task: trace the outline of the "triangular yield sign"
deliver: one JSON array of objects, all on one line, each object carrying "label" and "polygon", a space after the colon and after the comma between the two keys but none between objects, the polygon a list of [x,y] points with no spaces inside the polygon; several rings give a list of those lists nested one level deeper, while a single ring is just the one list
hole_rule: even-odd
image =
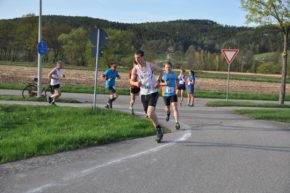
[{"label": "triangular yield sign", "polygon": [[239,51],[238,49],[222,49],[222,52],[226,60],[229,65],[233,62],[236,56]]}]

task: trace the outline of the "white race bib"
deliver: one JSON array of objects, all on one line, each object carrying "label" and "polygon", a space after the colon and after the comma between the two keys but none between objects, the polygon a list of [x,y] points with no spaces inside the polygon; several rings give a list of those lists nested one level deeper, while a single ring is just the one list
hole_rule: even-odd
[{"label": "white race bib", "polygon": [[165,87],[165,93],[169,93],[170,94],[175,92],[175,91],[174,87]]},{"label": "white race bib", "polygon": [[180,79],[179,84],[183,84],[182,85],[185,83],[182,79],[181,81]]}]

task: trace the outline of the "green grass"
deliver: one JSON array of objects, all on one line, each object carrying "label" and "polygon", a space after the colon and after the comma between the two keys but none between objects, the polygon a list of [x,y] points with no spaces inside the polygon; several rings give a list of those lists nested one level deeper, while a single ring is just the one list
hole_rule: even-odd
[{"label": "green grass", "polygon": [[[79,93],[85,93],[92,94],[94,91],[94,87],[92,86],[74,85],[63,85],[61,86],[61,90],[62,92]],[[7,89],[18,90],[22,90],[25,86],[25,84],[15,83],[3,83],[1,84],[0,85],[0,89]],[[117,88],[117,90],[118,94],[123,95],[129,95],[129,88]],[[109,91],[106,89],[102,87],[98,87],[100,88],[97,88],[97,93],[100,94],[109,94]],[[20,93],[23,91],[19,91]]]},{"label": "green grass", "polygon": [[[269,77],[256,76],[250,75],[237,75],[231,74],[230,77],[231,80],[238,80],[247,81],[262,82],[279,83],[281,82],[281,78]],[[196,75],[197,78],[206,78],[223,79],[227,79],[227,74],[212,73],[208,73],[203,71],[204,72],[199,71],[201,72],[197,72]],[[288,78],[287,83],[290,83],[290,81]]]},{"label": "green grass", "polygon": [[[39,97],[41,98],[33,97],[29,97],[23,98],[22,96],[8,95],[0,95],[0,100],[5,100],[22,101],[33,101],[46,102],[47,100],[47,98],[45,97]],[[65,103],[81,103],[78,100],[66,98],[60,98],[56,101],[60,102]]]},{"label": "green grass", "polygon": [[[278,101],[279,95],[271,94],[260,94],[242,93],[230,93],[229,95],[229,99],[233,99],[252,100],[265,100]],[[205,91],[201,91],[197,90],[195,94],[195,97],[200,98],[209,98],[224,99],[226,98],[226,94],[223,92],[217,92]],[[286,101],[290,101],[290,97],[288,94],[285,98]]]},{"label": "green grass", "polygon": [[282,122],[290,123],[290,110],[277,110],[263,109],[259,110],[261,109],[257,110],[236,110],[235,112],[252,117],[256,119],[263,120],[268,120]]},{"label": "green grass", "polygon": [[17,83],[1,83],[0,85],[0,89],[5,89],[18,90],[22,90],[25,86],[25,84]]},{"label": "green grass", "polygon": [[[274,94],[260,94],[240,93],[230,93],[229,96],[230,99],[235,99],[256,100],[269,100],[278,101],[279,96]],[[71,85],[63,85],[61,89],[63,92],[80,93],[85,93],[92,94],[93,92],[93,86]],[[225,99],[227,95],[223,92],[219,92],[205,91],[197,90],[195,94],[195,97],[200,98],[210,98]],[[19,90],[23,89],[25,85],[24,84],[10,83],[3,83],[5,84],[0,84],[0,89],[8,89]],[[129,88],[117,88],[117,93],[120,95],[129,95]],[[108,90],[101,87],[97,88],[97,94],[109,94]],[[286,101],[290,101],[290,96],[286,94]],[[186,92],[185,95],[183,96],[186,96]]]},{"label": "green grass", "polygon": [[[93,86],[89,86],[69,85],[63,85],[61,88],[61,89],[63,92],[78,93],[87,93],[92,94],[94,92],[94,88]],[[117,93],[120,95],[129,95],[130,93],[130,92],[129,88],[117,88]],[[97,94],[109,94],[110,92],[109,90],[102,87],[98,87],[97,90]]]},{"label": "green grass", "polygon": [[253,102],[237,101],[212,101],[207,103],[207,106],[212,107],[216,107],[231,106],[248,107],[257,107],[274,108],[290,108],[290,105],[284,105],[272,103],[257,103]]},{"label": "green grass", "polygon": [[49,106],[31,106],[9,105],[0,105],[0,163],[23,159],[35,156],[44,155],[96,145],[105,144],[133,138],[148,136],[154,134],[154,130],[151,124],[148,120],[139,118],[126,113],[117,112],[113,110],[99,109],[93,111],[89,108],[55,107]]},{"label": "green grass", "polygon": [[[265,53],[257,54],[255,56],[255,60],[259,62],[270,61],[272,61],[275,56],[277,53],[275,52],[269,52]],[[290,51],[288,51],[288,60],[290,59],[290,55],[289,57]],[[279,57],[283,54],[281,52],[278,53]]]}]

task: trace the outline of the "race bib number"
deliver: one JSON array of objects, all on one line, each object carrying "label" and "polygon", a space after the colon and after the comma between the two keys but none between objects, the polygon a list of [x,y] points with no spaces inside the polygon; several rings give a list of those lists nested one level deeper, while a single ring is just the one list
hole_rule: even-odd
[{"label": "race bib number", "polygon": [[165,87],[165,93],[169,93],[170,94],[175,92],[175,91],[174,87]]},{"label": "race bib number", "polygon": [[185,83],[183,82],[185,81],[181,80],[180,79],[179,84],[183,85]]}]

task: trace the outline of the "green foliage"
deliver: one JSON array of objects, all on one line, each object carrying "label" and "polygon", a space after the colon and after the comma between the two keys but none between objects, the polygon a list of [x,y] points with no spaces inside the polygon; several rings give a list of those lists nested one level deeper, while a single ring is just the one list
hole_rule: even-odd
[{"label": "green foliage", "polygon": [[258,66],[257,71],[257,73],[272,74],[279,74],[281,71],[281,65],[276,64],[272,62],[265,62]]},{"label": "green foliage", "polygon": [[[178,20],[174,21],[136,24],[125,24],[84,17],[50,16],[43,16],[43,38],[48,44],[48,54],[43,57],[44,61],[48,63],[53,63],[59,59],[64,59],[67,64],[76,64],[84,66],[93,66],[95,63],[95,58],[91,53],[91,46],[88,35],[97,26],[105,30],[109,36],[108,44],[104,46],[104,56],[100,58],[100,63],[103,68],[107,64],[114,61],[126,67],[131,67],[133,58],[132,56],[135,50],[142,48],[145,52],[146,59],[158,63],[162,63],[169,59],[178,67],[208,70],[227,70],[227,65],[223,57],[220,52],[220,48],[239,48],[240,52],[235,60],[232,71],[253,71],[257,68],[252,68],[253,59],[253,55],[259,53],[282,51],[282,45],[278,42],[282,41],[282,36],[278,35],[279,30],[271,26],[267,26],[255,28],[243,27],[223,26],[208,20]],[[31,16],[12,20],[0,20],[0,60],[19,61],[27,61],[32,62],[36,60],[37,23],[38,17]]]},{"label": "green foliage", "polygon": [[248,22],[253,22],[264,25],[267,24],[272,24],[277,27],[282,31],[283,35],[283,63],[281,72],[282,76],[280,95],[279,100],[280,104],[283,104],[286,94],[287,67],[287,57],[289,42],[288,38],[290,29],[290,16],[289,12],[290,2],[289,0],[241,0],[242,7],[248,11],[247,18]]},{"label": "green foliage", "polygon": [[242,7],[248,11],[248,13],[246,17],[249,22],[253,22],[261,24],[276,24],[282,28],[287,28],[289,29],[290,18],[289,9],[290,4],[289,0],[241,0]]},{"label": "green foliage", "polygon": [[58,39],[62,44],[62,47],[64,51],[65,55],[65,60],[69,63],[74,63],[78,65],[85,66],[88,62],[88,57],[87,50],[91,50],[93,46],[92,47],[92,43],[88,40],[88,31],[81,27],[80,28],[74,29],[68,34],[61,34]]},{"label": "green foliage", "polygon": [[131,67],[133,63],[133,59],[134,48],[132,44],[133,37],[133,33],[131,32],[120,30],[110,29],[106,30],[106,31],[108,35],[108,39],[109,39],[107,44],[103,46],[104,55],[100,60],[102,65],[104,66],[109,64],[112,62],[117,62],[115,63],[122,65],[120,66],[131,68]]}]

